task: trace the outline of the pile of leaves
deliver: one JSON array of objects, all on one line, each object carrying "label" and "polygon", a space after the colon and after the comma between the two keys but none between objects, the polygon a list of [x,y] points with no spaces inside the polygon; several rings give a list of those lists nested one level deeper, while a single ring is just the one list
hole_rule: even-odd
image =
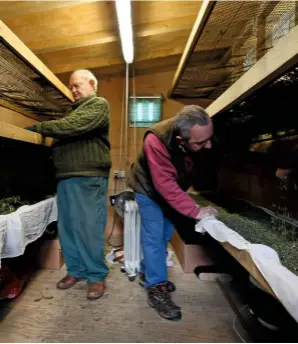
[{"label": "pile of leaves", "polygon": [[[1,199],[0,200],[0,215],[6,215],[15,211],[20,207],[25,205],[29,205],[34,204],[42,200],[38,200],[30,201],[22,199],[20,196],[12,196],[14,197],[9,197]],[[47,199],[55,196],[53,195],[48,195],[44,198]]]},{"label": "pile of leaves", "polygon": [[295,274],[298,274],[298,240],[291,240],[280,232],[275,231],[272,227],[271,217],[261,211],[253,209],[249,206],[247,206],[247,211],[242,213],[234,210],[230,207],[224,207],[220,206],[214,201],[210,201],[198,195],[193,196],[196,202],[201,206],[205,206],[209,205],[215,207],[219,212],[219,220],[226,224],[227,226],[235,231],[248,241],[255,244],[262,244],[273,248],[278,254],[282,264]]},{"label": "pile of leaves", "polygon": [[0,200],[0,215],[6,215],[15,211],[20,207],[24,205],[28,205],[30,204],[28,201],[22,200],[20,196],[14,196],[12,197],[4,198]]},{"label": "pile of leaves", "polygon": [[288,190],[292,189],[293,191],[297,192],[298,188],[296,180],[290,180],[287,178],[280,182],[279,188],[281,191],[281,195],[279,200],[279,204],[273,204],[273,207],[277,215],[280,215],[280,217],[274,218],[271,219],[272,228],[279,232],[284,236],[286,236],[290,240],[295,241],[298,239],[298,235],[297,220],[294,220],[295,223],[288,222],[283,219],[287,219],[296,218],[288,208]]}]

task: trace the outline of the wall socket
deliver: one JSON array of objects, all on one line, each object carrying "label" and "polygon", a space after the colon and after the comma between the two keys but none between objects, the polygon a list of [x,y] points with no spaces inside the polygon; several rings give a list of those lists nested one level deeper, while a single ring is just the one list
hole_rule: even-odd
[{"label": "wall socket", "polygon": [[125,178],[126,176],[126,174],[124,170],[120,170],[119,173],[119,178]]},{"label": "wall socket", "polygon": [[126,174],[124,170],[118,170],[114,171],[114,178],[125,178]]}]

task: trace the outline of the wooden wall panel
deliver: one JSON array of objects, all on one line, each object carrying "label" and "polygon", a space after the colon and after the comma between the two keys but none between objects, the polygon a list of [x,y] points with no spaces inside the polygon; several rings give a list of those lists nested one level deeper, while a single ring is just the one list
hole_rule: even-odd
[{"label": "wooden wall panel", "polygon": [[235,171],[228,168],[222,168],[218,174],[218,191],[229,197],[234,197],[245,200],[257,205],[276,211],[276,206],[284,206],[283,196],[287,198],[286,204],[289,211],[293,217],[298,217],[297,204],[297,192],[294,190],[289,190],[283,193],[280,188],[280,181],[272,175],[272,176],[257,175],[246,172]]},{"label": "wooden wall panel", "polygon": [[[163,96],[162,117],[163,120],[173,117],[184,105],[176,101],[171,100],[166,97],[167,92],[170,87],[172,80],[174,71],[170,72],[158,73],[154,74],[142,75],[138,76],[133,80],[131,81],[130,85],[132,92],[137,96]],[[136,153],[139,153],[142,147],[143,136],[145,132],[148,128],[137,128],[136,130],[133,128],[129,128],[129,163],[132,163],[135,159]]]},{"label": "wooden wall panel", "polygon": [[[147,128],[138,128],[136,129],[128,127],[128,133],[127,138],[128,148],[126,153],[124,146],[125,136],[123,132],[122,164],[120,160],[121,148],[121,118],[124,118],[123,109],[125,78],[111,78],[104,80],[99,80],[99,88],[98,95],[106,98],[109,102],[111,110],[110,131],[110,136],[112,160],[112,164],[113,164],[110,175],[109,188],[109,194],[113,193],[115,186],[115,182],[113,176],[116,170],[128,168],[135,159],[136,154],[141,150],[142,146],[143,135]],[[159,73],[154,74],[137,76],[135,79],[130,79],[130,93],[138,96],[163,95],[165,98],[163,102],[162,116],[163,120],[174,116],[184,105],[175,101],[166,98],[166,94],[171,84],[173,75],[173,71],[169,72]]]},{"label": "wooden wall panel", "polygon": [[[121,128],[121,121],[123,109],[125,78],[111,78],[111,79],[99,80],[99,88],[98,95],[107,99],[110,104],[111,111],[110,130],[110,135],[112,162],[112,166],[109,183],[109,195],[114,194],[115,186],[114,171],[129,167],[131,163],[135,160],[135,151],[139,152],[142,147],[143,134],[148,128],[128,128],[127,143],[128,141],[128,149],[126,153],[122,146],[122,163],[121,165],[120,156],[121,150],[120,146]],[[154,74],[138,76],[135,79],[131,79],[130,85],[131,93],[139,96],[162,95],[166,96],[163,102],[162,118],[167,119],[175,115],[184,105],[184,104],[166,98],[167,91],[170,87],[174,71],[169,72],[159,73]],[[109,235],[112,229],[114,212],[112,207],[109,206],[108,220],[106,230],[106,235]],[[113,236],[118,236],[121,231],[119,224],[116,223]],[[119,183],[116,192],[122,191]],[[133,137],[136,132],[136,139]]]}]

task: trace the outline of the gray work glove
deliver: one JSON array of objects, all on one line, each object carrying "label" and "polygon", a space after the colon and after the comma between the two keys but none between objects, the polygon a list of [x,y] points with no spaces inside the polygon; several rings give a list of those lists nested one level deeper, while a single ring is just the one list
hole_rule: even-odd
[{"label": "gray work glove", "polygon": [[206,207],[201,207],[200,210],[199,214],[196,219],[199,220],[200,220],[205,217],[213,216],[215,217],[219,215],[218,211],[214,208],[210,207],[212,206],[208,206]]}]

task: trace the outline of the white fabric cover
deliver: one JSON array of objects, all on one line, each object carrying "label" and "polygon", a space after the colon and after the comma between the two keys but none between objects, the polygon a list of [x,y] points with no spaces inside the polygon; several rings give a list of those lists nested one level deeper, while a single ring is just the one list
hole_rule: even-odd
[{"label": "white fabric cover", "polygon": [[48,225],[52,222],[57,221],[57,210],[56,197],[53,197],[30,206],[26,205],[19,208],[14,212],[7,215],[0,215],[0,260],[3,258],[11,258],[19,256],[23,254],[27,245],[36,240],[43,234]]},{"label": "white fabric cover", "polygon": [[236,248],[243,250],[247,250],[251,256],[254,263],[274,292],[277,297],[294,319],[298,322],[298,276],[293,273],[281,264],[279,257],[276,251],[267,246],[258,244],[253,244],[244,239],[243,237],[228,227],[222,222],[213,217],[206,217],[196,224],[195,231],[202,233],[207,232],[216,240],[220,242],[227,242]]}]

